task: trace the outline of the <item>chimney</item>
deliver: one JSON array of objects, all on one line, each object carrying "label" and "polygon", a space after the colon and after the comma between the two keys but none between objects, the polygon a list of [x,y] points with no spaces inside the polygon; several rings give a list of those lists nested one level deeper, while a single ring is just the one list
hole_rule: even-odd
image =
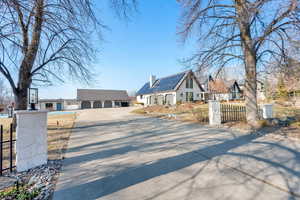
[{"label": "chimney", "polygon": [[153,85],[156,80],[156,76],[152,75],[150,75],[150,88],[154,86]]}]

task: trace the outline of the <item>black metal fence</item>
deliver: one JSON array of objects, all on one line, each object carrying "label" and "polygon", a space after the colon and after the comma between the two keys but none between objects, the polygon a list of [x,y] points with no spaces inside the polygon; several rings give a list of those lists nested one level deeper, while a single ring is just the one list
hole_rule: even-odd
[{"label": "black metal fence", "polygon": [[8,129],[9,130],[4,130],[3,125],[0,125],[0,175],[2,175],[5,171],[9,171],[12,172],[15,167],[15,157],[14,144],[16,141],[13,129],[13,125],[11,123],[10,126]]},{"label": "black metal fence", "polygon": [[221,119],[222,123],[234,121],[246,121],[246,110],[245,106],[236,105],[226,104],[221,104]]}]

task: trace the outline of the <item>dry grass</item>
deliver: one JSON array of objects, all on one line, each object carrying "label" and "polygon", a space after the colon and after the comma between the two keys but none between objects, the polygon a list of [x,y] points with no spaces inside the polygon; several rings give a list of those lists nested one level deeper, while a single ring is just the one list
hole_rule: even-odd
[{"label": "dry grass", "polygon": [[[64,152],[67,147],[69,137],[74,124],[76,118],[76,114],[64,114],[60,115],[52,115],[48,116],[48,159],[51,160],[55,160],[62,159],[63,157]],[[12,121],[12,119],[2,118],[0,120],[0,125],[1,123],[4,127],[4,140],[8,140],[9,138],[9,127]],[[9,144],[5,144],[3,153],[4,157],[4,167],[8,167],[9,150],[8,145]],[[15,138],[15,133],[14,136]]]},{"label": "dry grass", "polygon": [[9,130],[10,125],[12,121],[12,118],[0,118],[0,125],[3,125],[4,132],[8,132]]},{"label": "dry grass", "polygon": [[62,159],[65,151],[67,147],[69,136],[70,138],[71,131],[74,125],[75,120],[77,115],[73,114],[65,114],[63,115],[52,115],[48,117],[48,159],[51,160]]},{"label": "dry grass", "polygon": [[198,103],[184,103],[179,105],[173,106],[164,106],[158,105],[141,108],[132,111],[133,113],[140,114],[155,114],[153,115],[159,114],[157,115],[164,114],[176,114],[176,118],[182,120],[182,121],[199,122],[203,122],[208,116],[208,104],[204,104],[200,102]]},{"label": "dry grass", "polygon": [[133,113],[142,114],[150,113],[157,114],[179,114],[188,113],[192,113],[193,110],[202,109],[208,109],[208,104],[194,103],[185,103],[183,104],[182,104],[174,106],[167,106],[157,105],[141,108],[132,111]]}]

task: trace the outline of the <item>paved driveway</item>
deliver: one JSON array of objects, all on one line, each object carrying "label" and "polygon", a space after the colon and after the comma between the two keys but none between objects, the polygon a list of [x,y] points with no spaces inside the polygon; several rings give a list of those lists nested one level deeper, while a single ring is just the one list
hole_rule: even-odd
[{"label": "paved driveway", "polygon": [[204,126],[163,119],[145,117],[129,114],[130,108],[86,110],[79,113],[76,125],[71,137],[67,154],[54,196],[54,200],[87,200],[92,199],[129,200],[172,199],[176,200],[213,199],[295,199],[300,198],[300,142],[294,142],[284,139],[274,138],[271,134],[263,135],[254,134],[248,135],[221,129],[209,128]]}]

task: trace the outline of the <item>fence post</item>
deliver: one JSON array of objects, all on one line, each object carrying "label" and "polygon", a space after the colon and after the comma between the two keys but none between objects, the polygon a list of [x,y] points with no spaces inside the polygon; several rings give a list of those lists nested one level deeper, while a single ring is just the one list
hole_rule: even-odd
[{"label": "fence post", "polygon": [[214,100],[210,100],[209,103],[209,124],[212,125],[220,125],[221,123],[221,106],[219,101]]},{"label": "fence post", "polygon": [[262,111],[263,119],[268,119],[273,118],[273,105],[271,104],[266,104],[262,105]]},{"label": "fence post", "polygon": [[3,125],[0,125],[0,175],[2,175],[3,165]]},{"label": "fence post", "polygon": [[12,172],[13,168],[13,124],[10,124],[10,139],[9,143],[10,149],[10,172]]},{"label": "fence post", "polygon": [[17,120],[16,139],[16,167],[18,172],[27,170],[46,163],[48,158],[47,151],[47,111],[16,111]]}]

